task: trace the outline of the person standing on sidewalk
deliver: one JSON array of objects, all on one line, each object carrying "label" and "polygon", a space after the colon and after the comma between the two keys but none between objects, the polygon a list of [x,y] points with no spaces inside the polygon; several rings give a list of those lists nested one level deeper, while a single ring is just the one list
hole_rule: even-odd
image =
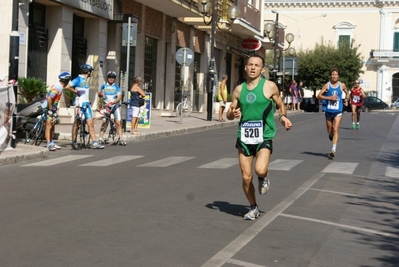
[{"label": "person standing on sidewalk", "polygon": [[298,92],[298,96],[297,109],[299,112],[300,108],[300,105],[303,100],[304,96],[303,86],[303,82],[301,81],[300,81],[298,87],[297,85]]},{"label": "person standing on sidewalk", "polygon": [[223,74],[222,76],[222,80],[219,86],[218,94],[219,108],[219,121],[221,122],[225,122],[225,120],[223,118],[223,113],[225,109],[227,101],[227,82],[228,78],[227,74]]},{"label": "person standing on sidewalk", "polygon": [[[351,90],[350,99],[351,108],[352,112],[352,124],[351,128],[354,129],[358,130],[360,127],[360,119],[362,108],[363,100],[366,96],[366,95],[363,90],[360,86],[360,84],[359,80],[356,80],[354,86]],[[356,125],[355,122],[355,118],[356,120]]]},{"label": "person standing on sidewalk", "polygon": [[323,86],[317,97],[320,100],[324,100],[323,108],[325,115],[327,131],[329,135],[329,138],[332,142],[332,148],[329,154],[330,158],[334,158],[336,154],[336,148],[338,143],[339,135],[339,130],[342,119],[343,105],[348,106],[349,93],[345,84],[340,82],[339,81],[339,68],[333,67],[330,71],[330,81]]},{"label": "person standing on sidewalk", "polygon": [[140,86],[142,82],[142,78],[138,76],[134,77],[134,82],[130,90],[131,91],[130,106],[132,109],[132,115],[131,130],[131,134],[135,134],[138,135],[141,133],[137,131],[139,119],[140,111],[140,106],[139,102],[140,98],[144,98],[145,97],[145,93],[140,87]]},{"label": "person standing on sidewalk", "polygon": [[227,119],[232,120],[236,118],[240,120],[236,145],[238,152],[239,163],[242,175],[242,182],[243,190],[250,205],[250,211],[244,215],[244,220],[255,220],[260,214],[255,195],[255,188],[253,184],[253,177],[252,166],[255,157],[256,159],[254,169],[258,179],[258,189],[260,194],[263,195],[269,190],[270,184],[268,173],[268,167],[272,150],[272,140],[276,133],[276,128],[274,116],[274,105],[277,108],[279,115],[278,119],[287,131],[293,126],[287,116],[287,111],[279,95],[279,90],[275,83],[267,80],[261,77],[262,72],[264,72],[264,59],[257,55],[251,55],[248,60],[245,69],[248,78],[247,81],[236,87],[233,93],[232,102],[226,114]]},{"label": "person standing on sidewalk", "polygon": [[56,84],[51,86],[49,91],[47,92],[46,99],[41,106],[47,110],[47,115],[45,131],[45,136],[47,143],[47,147],[50,151],[54,151],[62,148],[55,144],[53,139],[54,135],[55,127],[55,121],[54,121],[57,117],[57,110],[59,101],[62,95],[63,90],[68,84],[71,78],[71,74],[68,72],[62,72],[58,77],[60,81]]},{"label": "person standing on sidewalk", "polygon": [[[292,98],[292,108],[291,108],[294,112],[296,109],[296,108],[298,101],[298,91],[297,84],[295,80],[293,80],[290,86],[290,91]],[[299,107],[299,104],[298,105]]]},{"label": "person standing on sidewalk", "polygon": [[[92,146],[95,149],[103,149],[105,145],[99,144],[96,140],[96,138],[94,126],[93,115],[89,97],[89,93],[90,87],[88,80],[90,77],[93,70],[92,66],[88,64],[84,64],[80,66],[81,74],[71,81],[69,83],[65,89],[72,92],[76,94],[75,105],[86,108],[85,112],[85,116],[89,131],[90,136],[93,141]],[[75,150],[80,150],[76,142],[76,136],[72,136],[72,148]]]},{"label": "person standing on sidewalk", "polygon": [[[114,120],[117,128],[117,132],[120,138],[118,142],[119,145],[126,146],[126,142],[123,139],[121,120],[120,102],[122,95],[120,88],[115,82],[116,74],[114,71],[109,71],[107,74],[107,83],[104,83],[100,88],[98,95],[103,98],[105,103],[109,108],[114,117]],[[99,141],[102,145],[104,141],[102,138],[104,134],[104,130],[105,124],[104,126],[105,120],[101,126],[101,130],[99,134]]]}]

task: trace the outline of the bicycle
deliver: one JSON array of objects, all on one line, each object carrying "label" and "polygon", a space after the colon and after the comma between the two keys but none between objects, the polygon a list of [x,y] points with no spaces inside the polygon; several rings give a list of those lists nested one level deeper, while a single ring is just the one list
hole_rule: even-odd
[{"label": "bicycle", "polygon": [[[100,131],[103,132],[103,137],[104,145],[107,146],[113,145],[117,145],[120,138],[117,132],[117,127],[113,117],[112,119],[111,117],[112,109],[109,105],[104,105],[101,110],[97,111],[104,116],[102,117],[103,123]],[[110,129],[108,133],[106,133],[108,126],[110,126]]]},{"label": "bicycle", "polygon": [[[88,126],[86,120],[85,113],[87,108],[85,105],[84,107],[76,106],[77,111],[74,120],[72,127],[72,145],[73,149],[78,149],[78,150],[86,148],[90,149],[91,148],[90,143],[90,135],[88,130]],[[74,146],[74,142],[76,142],[76,146]]]},{"label": "bicycle", "polygon": [[181,112],[183,111],[183,116],[186,117],[190,116],[192,112],[192,106],[191,102],[188,97],[189,96],[185,95],[183,101],[179,103],[176,107],[176,112],[177,116],[181,116]]},{"label": "bicycle", "polygon": [[[26,132],[25,144],[29,144],[39,146],[45,138],[45,133],[47,117],[47,112],[48,112],[46,108],[42,108],[42,113],[32,129],[31,130]],[[55,124],[59,123],[58,114],[54,112],[53,114],[52,112],[52,123]]]}]

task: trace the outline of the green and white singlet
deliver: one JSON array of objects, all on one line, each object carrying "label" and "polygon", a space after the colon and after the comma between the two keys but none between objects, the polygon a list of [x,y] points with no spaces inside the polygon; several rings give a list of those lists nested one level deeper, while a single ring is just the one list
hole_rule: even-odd
[{"label": "green and white singlet", "polygon": [[261,78],[257,86],[253,89],[249,90],[245,81],[242,85],[242,88],[239,99],[239,105],[242,114],[238,130],[238,139],[245,144],[260,144],[265,140],[269,140],[273,139],[276,133],[276,126],[274,120],[274,102],[272,99],[268,99],[264,96],[263,89],[266,79]]}]

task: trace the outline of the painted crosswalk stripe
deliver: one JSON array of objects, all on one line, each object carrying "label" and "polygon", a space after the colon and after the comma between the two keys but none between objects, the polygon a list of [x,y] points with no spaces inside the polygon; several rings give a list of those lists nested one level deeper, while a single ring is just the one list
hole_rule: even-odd
[{"label": "painted crosswalk stripe", "polygon": [[289,171],[296,166],[302,162],[304,161],[302,160],[292,160],[278,159],[276,160],[275,160],[269,164],[269,170],[278,170]]},{"label": "painted crosswalk stripe", "polygon": [[388,166],[386,168],[385,176],[389,177],[398,178],[399,178],[399,168],[396,168]]},{"label": "painted crosswalk stripe", "polygon": [[47,160],[29,164],[23,165],[21,166],[51,166],[63,163],[81,159],[93,156],[91,155],[67,155],[69,156],[65,156],[57,158]]},{"label": "painted crosswalk stripe", "polygon": [[226,169],[239,163],[237,158],[223,158],[213,162],[199,166],[198,168],[202,168],[217,169]]},{"label": "painted crosswalk stripe", "polygon": [[141,156],[135,155],[137,156],[118,156],[101,160],[88,163],[80,165],[78,166],[108,166],[121,163],[124,162],[140,158],[145,156]]},{"label": "painted crosswalk stripe", "polygon": [[336,173],[349,174],[353,174],[354,171],[358,165],[358,163],[342,162],[332,162],[322,170],[322,172],[327,173]]},{"label": "painted crosswalk stripe", "polygon": [[144,164],[136,166],[138,167],[166,167],[183,162],[196,158],[194,157],[168,157],[167,158],[160,160],[151,162]]}]

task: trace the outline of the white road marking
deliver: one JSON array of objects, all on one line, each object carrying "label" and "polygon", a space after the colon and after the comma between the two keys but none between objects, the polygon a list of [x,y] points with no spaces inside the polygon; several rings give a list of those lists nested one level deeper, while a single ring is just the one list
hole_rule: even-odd
[{"label": "white road marking", "polygon": [[302,160],[290,160],[278,159],[276,160],[275,160],[269,164],[269,170],[280,170],[289,171],[296,166],[302,162],[304,161]]},{"label": "white road marking", "polygon": [[399,235],[384,232],[363,228],[347,225],[335,223],[327,221],[315,219],[304,217],[286,214],[281,214],[280,216],[291,218],[319,223],[330,225],[343,228],[355,230],[368,233],[380,235],[389,237],[393,237],[397,238],[398,236]]},{"label": "white road marking", "polygon": [[226,261],[226,263],[230,263],[238,266],[249,267],[268,267],[264,265],[252,264],[254,263],[245,262],[240,260],[234,259],[230,259]]},{"label": "white road marking", "polygon": [[388,166],[386,168],[385,176],[389,177],[398,178],[399,178],[399,168],[396,168]]},{"label": "white road marking", "polygon": [[220,267],[231,260],[234,255],[244,247],[266,227],[286,209],[292,204],[300,197],[320,179],[325,174],[319,173],[311,178],[306,182],[299,188],[289,196],[281,202],[270,211],[259,219],[243,233],[234,240],[210,259],[202,266],[205,267]]},{"label": "white road marking", "polygon": [[358,163],[340,162],[332,162],[322,170],[322,172],[327,173],[337,173],[348,174],[352,174],[358,165]]},{"label": "white road marking", "polygon": [[93,156],[91,155],[67,155],[69,156],[65,156],[57,158],[46,160],[34,163],[23,165],[21,166],[51,166],[63,163],[81,159]]},{"label": "white road marking", "polygon": [[327,193],[342,195],[347,196],[359,197],[359,195],[347,193],[335,191],[328,190],[324,190],[311,188],[309,190],[322,192]]},{"label": "white road marking", "polygon": [[196,158],[194,157],[168,157],[167,158],[160,160],[151,162],[144,164],[136,166],[138,167],[166,167],[183,162]]},{"label": "white road marking", "polygon": [[143,157],[145,156],[117,156],[115,157],[109,158],[101,160],[88,163],[80,165],[78,166],[111,166],[109,165],[117,164],[128,161]]},{"label": "white road marking", "polygon": [[238,164],[238,158],[223,158],[213,162],[199,166],[198,168],[202,168],[219,169],[226,169],[230,167]]}]

